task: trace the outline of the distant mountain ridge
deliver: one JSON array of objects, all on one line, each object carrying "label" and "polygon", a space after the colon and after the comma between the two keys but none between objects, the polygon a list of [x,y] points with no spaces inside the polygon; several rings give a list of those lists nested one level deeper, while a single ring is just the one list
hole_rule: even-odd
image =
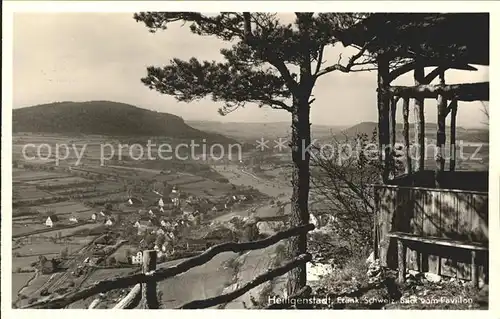
[{"label": "distant mountain ridge", "polygon": [[[482,129],[478,128],[472,129],[468,129],[458,126],[456,128],[456,136],[457,140],[462,140],[471,142],[478,141],[487,142],[489,139],[489,129],[487,128]],[[370,137],[373,133],[373,132],[378,130],[378,123],[374,122],[362,122],[342,131],[341,134],[348,136],[354,136],[357,134],[366,134]],[[435,139],[437,131],[437,124],[426,122],[425,125],[425,134],[427,138]],[[396,123],[396,133],[398,137],[402,137],[403,131],[403,123]],[[409,134],[411,138],[413,138],[415,126],[412,122],[409,125]],[[450,126],[446,126],[445,131],[448,139],[450,135]]]},{"label": "distant mountain ridge", "polygon": [[162,136],[175,138],[198,139],[205,138],[209,141],[221,143],[233,143],[237,142],[218,133],[200,131],[190,126],[180,117],[172,114],[153,111],[127,104],[109,101],[90,101],[86,102],[58,102],[21,108],[13,110],[13,132],[49,133],[88,134],[118,136]]},{"label": "distant mountain ridge", "polygon": [[[289,139],[291,131],[291,122],[285,122],[258,123],[230,122],[200,121],[192,121],[188,120],[185,122],[194,127],[205,131],[214,132],[243,141],[244,140],[250,141],[262,138],[271,139],[282,137]],[[365,134],[370,136],[377,131],[378,123],[366,121],[352,126],[343,126],[311,125],[311,134],[313,138],[327,141],[333,137],[341,141],[345,137],[349,138],[354,137],[358,134]],[[483,129],[468,129],[461,127],[456,127],[457,140],[476,142],[478,141],[485,142],[489,141],[489,132],[487,128]],[[437,124],[426,122],[425,127],[426,138],[436,139]],[[403,123],[397,123],[396,128],[398,139],[402,139],[403,129]],[[414,130],[414,125],[410,122],[410,136],[413,140]],[[446,133],[448,137],[450,133],[450,127],[446,126]]]},{"label": "distant mountain ridge", "polygon": [[[243,141],[244,140],[253,140],[254,143],[256,139],[264,138],[267,139],[281,138],[279,137],[287,138],[291,133],[291,122],[263,122],[259,123],[245,122],[229,122],[207,121],[202,121],[186,120],[186,123],[198,129],[211,132],[214,132]],[[332,136],[334,134],[349,126],[339,126],[317,125],[312,124],[311,127],[311,134],[316,137]]]}]

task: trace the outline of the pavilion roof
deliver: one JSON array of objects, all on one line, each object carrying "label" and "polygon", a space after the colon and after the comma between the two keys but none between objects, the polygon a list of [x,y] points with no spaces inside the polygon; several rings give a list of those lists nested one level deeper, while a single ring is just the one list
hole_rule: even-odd
[{"label": "pavilion roof", "polygon": [[374,13],[338,36],[345,46],[350,45],[365,46],[370,53],[387,53],[392,59],[399,58],[420,58],[429,65],[449,64],[460,65],[474,64],[481,65],[489,65],[489,13]]}]

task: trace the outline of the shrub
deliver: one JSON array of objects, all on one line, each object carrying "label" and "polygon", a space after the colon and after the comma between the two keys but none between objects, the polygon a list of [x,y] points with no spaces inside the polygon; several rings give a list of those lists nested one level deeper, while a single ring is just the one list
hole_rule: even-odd
[{"label": "shrub", "polygon": [[107,261],[107,265],[115,265],[117,262],[115,257],[112,256],[108,258]]}]

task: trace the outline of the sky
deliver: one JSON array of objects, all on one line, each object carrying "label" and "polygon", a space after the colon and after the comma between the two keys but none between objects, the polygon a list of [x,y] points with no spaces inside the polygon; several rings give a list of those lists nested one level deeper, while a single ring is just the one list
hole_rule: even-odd
[{"label": "sky", "polygon": [[[13,107],[15,108],[59,101],[78,101],[107,100],[131,104],[139,107],[178,115],[187,120],[204,120],[230,122],[267,122],[290,121],[290,114],[284,110],[261,109],[252,104],[223,117],[216,112],[221,105],[208,99],[189,103],[179,103],[172,97],[150,90],[141,83],[140,79],[146,75],[146,67],[167,65],[172,58],[188,59],[194,57],[204,60],[221,60],[220,49],[228,45],[213,37],[201,37],[191,33],[187,24],[183,26],[178,22],[167,30],[151,34],[142,23],[135,22],[132,13],[16,13],[14,17],[13,68]],[[361,72],[346,74],[339,72],[333,72],[319,78],[313,93],[316,99],[311,108],[311,123],[321,125],[352,125],[365,121],[377,121],[376,92],[376,72]],[[486,120],[482,110],[484,106],[482,102],[460,102],[456,124],[465,127],[480,127]],[[489,68],[476,66],[479,70],[474,72],[464,71],[447,71],[446,76],[447,84],[489,81]],[[324,59],[331,63],[338,60],[339,53],[343,53],[344,62],[351,51],[339,45],[325,54]],[[436,101],[426,100],[426,118],[427,122],[436,122]],[[413,81],[411,72],[392,83],[396,85],[411,85]],[[283,20],[289,20],[292,14],[282,13]],[[398,121],[403,120],[398,112]]]}]

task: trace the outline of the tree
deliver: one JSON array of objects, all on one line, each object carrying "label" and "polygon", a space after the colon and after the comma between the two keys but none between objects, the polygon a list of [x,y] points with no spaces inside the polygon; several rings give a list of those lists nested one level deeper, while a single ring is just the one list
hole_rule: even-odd
[{"label": "tree", "polygon": [[[162,67],[147,67],[147,76],[141,80],[148,87],[161,93],[174,96],[178,101],[189,102],[209,96],[215,101],[225,103],[218,113],[224,115],[250,103],[282,110],[289,112],[292,120],[292,137],[290,145],[292,152],[293,165],[292,182],[293,188],[291,216],[292,227],[309,223],[308,203],[310,174],[309,169],[310,155],[307,150],[311,140],[309,119],[312,92],[318,78],[333,71],[347,72],[356,71],[355,67],[373,63],[372,58],[367,59],[363,47],[344,64],[340,60],[327,66],[323,60],[325,50],[339,42],[336,35],[362,18],[362,14],[326,13],[295,13],[295,22],[288,24],[283,24],[277,14],[269,13],[241,13],[231,12],[214,15],[205,15],[195,12],[141,12],[133,15],[136,21],[143,22],[152,33],[166,29],[168,24],[179,21],[190,23],[191,32],[200,36],[215,36],[232,44],[232,48],[220,50],[225,62],[201,61],[195,58],[186,61],[176,58],[171,61],[169,65]],[[288,293],[292,294],[306,284],[306,268],[305,264],[289,272]],[[289,255],[293,257],[306,252],[306,234],[290,238]]]},{"label": "tree", "polygon": [[[366,134],[359,134],[354,137],[346,136],[344,140],[333,138],[336,147],[325,149],[319,146],[314,149],[314,153],[323,153],[315,155],[311,164],[312,170],[312,176],[311,180],[314,187],[314,193],[318,198],[322,198],[329,215],[335,218],[335,231],[340,237],[348,238],[352,249],[367,248],[372,239],[373,217],[375,213],[375,203],[373,190],[371,185],[378,183],[383,168],[378,159],[378,153],[370,154],[369,145],[376,145],[376,132],[370,137]],[[356,148],[356,152],[350,152]]]},{"label": "tree", "polygon": [[160,234],[156,237],[155,241],[155,245],[161,246],[162,245],[165,243],[166,238],[164,234]]},{"label": "tree", "polygon": [[107,265],[112,266],[110,265],[115,265],[117,262],[115,257],[114,256],[110,256],[107,260]]},{"label": "tree", "polygon": [[66,258],[68,255],[68,249],[66,246],[62,251],[61,249],[60,256],[62,258]]}]

